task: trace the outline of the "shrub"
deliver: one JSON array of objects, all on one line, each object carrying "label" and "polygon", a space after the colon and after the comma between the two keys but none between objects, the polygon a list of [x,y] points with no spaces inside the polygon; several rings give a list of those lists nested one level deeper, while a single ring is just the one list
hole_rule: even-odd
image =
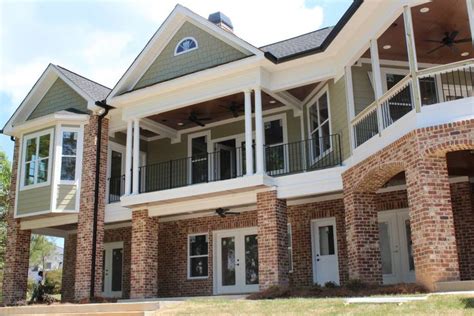
[{"label": "shrub", "polygon": [[350,280],[346,282],[345,287],[350,290],[353,291],[359,291],[365,289],[367,289],[368,285],[366,283],[359,279],[350,279]]},{"label": "shrub", "polygon": [[59,269],[58,270],[54,270],[46,272],[45,287],[46,287],[45,292],[45,293],[50,294],[61,294],[62,276],[62,271],[63,270]]},{"label": "shrub", "polygon": [[266,290],[260,292],[254,293],[247,297],[249,299],[255,300],[262,299],[270,299],[283,298],[287,298],[291,296],[291,293],[288,287],[282,286],[272,286]]},{"label": "shrub", "polygon": [[337,288],[338,286],[335,282],[331,281],[329,281],[325,283],[324,286],[326,288]]}]

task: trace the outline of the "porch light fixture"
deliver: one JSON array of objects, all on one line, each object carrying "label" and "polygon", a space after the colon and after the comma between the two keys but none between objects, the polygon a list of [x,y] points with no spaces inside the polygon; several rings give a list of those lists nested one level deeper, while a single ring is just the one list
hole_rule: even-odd
[{"label": "porch light fixture", "polygon": [[274,104],[277,102],[274,100],[270,100],[269,102],[270,104]]},{"label": "porch light fixture", "polygon": [[465,57],[469,55],[470,53],[466,51],[467,52],[462,52],[461,55],[463,57]]},{"label": "porch light fixture", "polygon": [[426,7],[424,7],[420,9],[421,14],[422,13],[426,13],[430,11],[430,8]]},{"label": "porch light fixture", "polygon": [[178,126],[182,126],[185,124],[182,122],[178,122],[177,124]]},{"label": "porch light fixture", "polygon": [[385,50],[391,49],[392,46],[390,45],[384,45],[383,48]]}]

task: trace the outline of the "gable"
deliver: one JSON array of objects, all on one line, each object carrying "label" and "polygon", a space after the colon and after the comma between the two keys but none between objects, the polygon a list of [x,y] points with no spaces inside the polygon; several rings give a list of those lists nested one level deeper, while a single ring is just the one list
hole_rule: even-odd
[{"label": "gable", "polygon": [[74,109],[78,111],[86,113],[87,111],[87,101],[82,97],[61,79],[57,78],[30,115],[27,120],[30,120],[68,109]]},{"label": "gable", "polygon": [[[168,43],[137,83],[133,89],[137,89],[199,71],[241,59],[253,54],[249,51],[244,53],[212,35],[191,23],[186,21]],[[198,49],[193,50],[186,53],[174,56],[176,46],[182,39],[188,37],[193,37],[198,43]]]}]

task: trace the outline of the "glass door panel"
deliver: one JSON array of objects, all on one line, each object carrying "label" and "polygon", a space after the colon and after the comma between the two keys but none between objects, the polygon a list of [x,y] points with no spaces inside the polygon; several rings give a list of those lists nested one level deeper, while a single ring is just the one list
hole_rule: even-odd
[{"label": "glass door panel", "polygon": [[222,275],[222,286],[236,285],[236,270],[235,241],[235,237],[226,237],[221,239],[221,253]]},{"label": "glass door panel", "polygon": [[122,278],[123,256],[123,250],[122,248],[112,249],[112,291],[114,292],[118,291],[122,291]]},{"label": "glass door panel", "polygon": [[258,272],[258,238],[256,234],[252,235],[245,235],[245,264],[246,284],[248,285],[252,284],[253,285],[259,283]]}]

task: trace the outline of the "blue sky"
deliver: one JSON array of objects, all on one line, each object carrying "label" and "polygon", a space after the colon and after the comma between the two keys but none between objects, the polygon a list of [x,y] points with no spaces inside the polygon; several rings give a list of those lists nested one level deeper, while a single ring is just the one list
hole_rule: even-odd
[{"label": "blue sky", "polygon": [[[112,88],[113,86],[173,8],[178,2],[167,0],[138,0],[132,1],[118,0],[98,1],[56,0],[52,1],[12,0],[0,0],[0,127],[1,129],[49,63],[61,65]],[[289,0],[285,1],[265,0],[181,0],[179,3],[205,17],[216,11],[222,11],[231,18],[236,34],[256,46],[263,45],[335,24],[353,0]],[[13,144],[8,136],[0,135],[0,149],[5,150],[11,159],[13,152]]]}]

